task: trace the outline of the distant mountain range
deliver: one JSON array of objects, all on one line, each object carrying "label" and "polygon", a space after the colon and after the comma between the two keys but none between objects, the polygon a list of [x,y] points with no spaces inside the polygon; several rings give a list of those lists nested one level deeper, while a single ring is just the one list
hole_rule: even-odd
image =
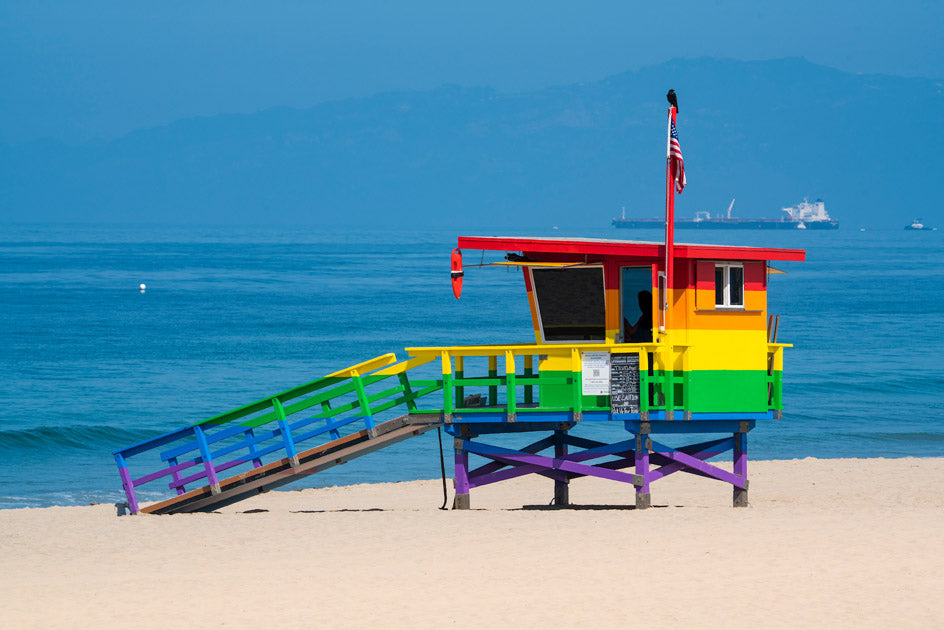
[{"label": "distant mountain range", "polygon": [[272,109],[252,114],[194,118],[135,132],[113,141],[70,146],[50,141],[0,147],[0,221],[57,221],[355,225],[390,226],[606,226],[624,204],[631,216],[658,216],[663,212],[666,92],[672,86],[679,95],[679,130],[689,184],[677,203],[678,216],[692,216],[701,209],[721,213],[736,196],[735,217],[778,217],[780,207],[819,197],[845,228],[902,226],[918,215],[931,224],[944,224],[940,174],[944,165],[944,88],[939,80],[850,74],[797,59],[746,62],[705,58],[678,60],[594,82],[516,94],[453,86],[422,92],[401,92],[320,104],[307,109]]}]

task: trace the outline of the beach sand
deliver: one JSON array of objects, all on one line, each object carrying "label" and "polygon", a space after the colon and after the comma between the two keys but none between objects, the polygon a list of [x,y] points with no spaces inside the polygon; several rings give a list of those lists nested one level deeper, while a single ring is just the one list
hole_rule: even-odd
[{"label": "beach sand", "polygon": [[577,509],[548,509],[554,482],[534,476],[472,490],[472,511],[441,511],[441,480],[268,493],[212,514],[116,517],[113,505],[0,510],[0,628],[101,627],[500,628],[732,627],[774,628],[851,627],[944,628],[944,458],[758,461],[750,463],[750,508],[732,509],[730,485],[687,475],[673,475],[652,485],[653,509],[636,511],[631,486],[592,479],[573,480],[570,495]]}]

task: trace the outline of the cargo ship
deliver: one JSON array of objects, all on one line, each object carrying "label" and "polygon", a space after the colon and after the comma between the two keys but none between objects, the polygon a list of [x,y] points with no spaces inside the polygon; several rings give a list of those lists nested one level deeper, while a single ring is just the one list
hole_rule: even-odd
[{"label": "cargo ship", "polygon": [[[822,200],[811,203],[805,200],[796,206],[781,208],[785,215],[778,219],[760,218],[735,218],[731,216],[734,200],[732,200],[725,216],[712,216],[709,212],[703,211],[697,212],[695,218],[676,218],[675,225],[676,229],[795,229],[834,230],[839,228],[839,221],[829,217]],[[612,225],[617,228],[660,229],[664,227],[665,222],[664,218],[626,218],[624,206],[622,217],[612,219]]]}]

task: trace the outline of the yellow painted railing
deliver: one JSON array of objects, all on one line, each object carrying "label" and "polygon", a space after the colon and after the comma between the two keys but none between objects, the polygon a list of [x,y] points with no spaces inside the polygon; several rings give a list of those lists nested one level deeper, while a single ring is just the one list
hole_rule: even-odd
[{"label": "yellow painted railing", "polygon": [[[684,367],[687,347],[663,343],[630,344],[596,343],[550,344],[513,344],[435,347],[409,347],[405,349],[412,358],[426,361],[439,359],[442,373],[443,413],[449,415],[457,412],[472,413],[491,410],[500,405],[497,392],[503,388],[505,395],[504,406],[510,418],[514,418],[519,410],[584,412],[609,410],[609,406],[589,405],[582,394],[581,371],[581,352],[603,351],[615,354],[630,353],[639,356],[641,410],[660,408],[672,410],[675,406],[673,385],[677,382],[684,384],[685,370],[672,370],[673,353],[681,355]],[[548,405],[534,396],[535,388],[571,388],[567,404]],[[466,359],[485,356],[489,362],[487,376],[471,377],[466,374]],[[535,356],[539,366],[542,360],[557,359],[556,365],[568,367],[543,373],[535,368]],[[465,393],[467,387],[487,387],[487,396],[467,401]],[[650,401],[650,384],[655,385],[655,400]],[[523,388],[523,400],[518,400],[518,386]],[[499,371],[500,362],[504,369]]]}]

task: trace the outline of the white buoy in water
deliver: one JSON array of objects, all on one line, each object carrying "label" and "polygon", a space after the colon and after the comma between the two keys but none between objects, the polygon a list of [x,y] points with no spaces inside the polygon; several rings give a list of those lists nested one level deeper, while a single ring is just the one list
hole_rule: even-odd
[{"label": "white buoy in water", "polygon": [[146,291],[146,285],[145,283],[141,283],[139,286],[139,290],[142,294],[143,293]]}]

